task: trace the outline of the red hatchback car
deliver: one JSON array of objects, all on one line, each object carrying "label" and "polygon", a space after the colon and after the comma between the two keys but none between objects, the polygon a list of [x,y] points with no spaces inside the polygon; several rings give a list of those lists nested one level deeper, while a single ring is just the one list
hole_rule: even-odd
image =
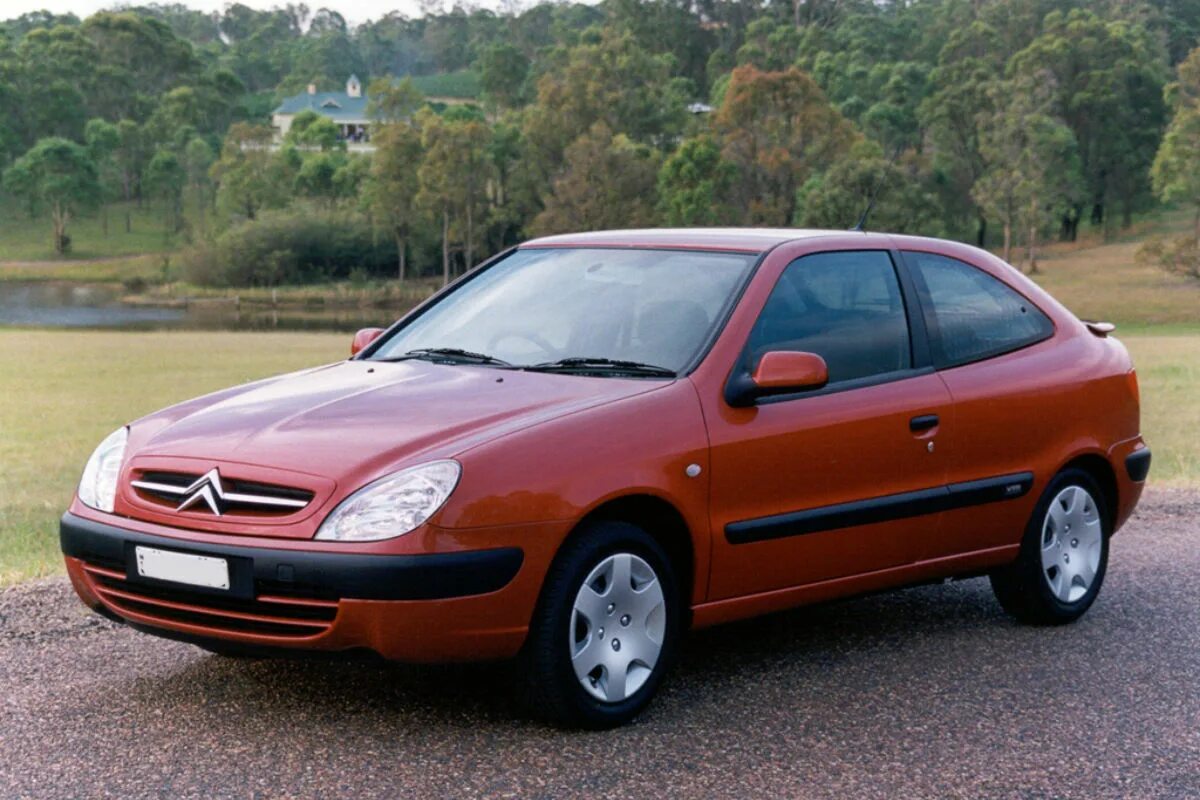
[{"label": "red hatchback car", "polygon": [[223,653],[367,649],[394,660],[439,661],[520,657],[525,688],[539,710],[571,725],[602,726],[627,721],[649,701],[670,665],[683,631],[817,601],[949,577],[988,576],[1002,606],[1023,622],[1055,624],[1075,620],[1093,603],[1105,575],[1109,537],[1129,518],[1142,490],[1151,456],[1140,435],[1137,381],[1129,356],[1104,323],[1083,323],[1019,272],[984,251],[946,241],[878,234],[789,230],[650,230],[570,235],[534,240],[474,270],[387,329],[359,332],[350,360],[232,388],[168,408],[112,433],[93,454],[60,531],[68,572],[82,601],[111,619]]}]

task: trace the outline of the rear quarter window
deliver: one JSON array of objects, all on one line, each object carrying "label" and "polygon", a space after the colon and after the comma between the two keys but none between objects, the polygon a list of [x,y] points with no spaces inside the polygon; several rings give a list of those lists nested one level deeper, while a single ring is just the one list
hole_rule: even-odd
[{"label": "rear quarter window", "polygon": [[984,271],[959,260],[929,253],[905,252],[905,256],[921,296],[934,364],[940,368],[952,367],[1004,354],[1047,339],[1054,333],[1053,324],[1045,314],[1022,295]]}]

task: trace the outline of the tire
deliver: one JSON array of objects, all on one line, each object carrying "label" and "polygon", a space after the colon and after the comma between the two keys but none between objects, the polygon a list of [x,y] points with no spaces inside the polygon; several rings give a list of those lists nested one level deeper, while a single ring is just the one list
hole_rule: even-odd
[{"label": "tire", "polygon": [[[589,524],[574,535],[556,557],[547,576],[518,666],[529,711],[558,725],[596,729],[611,728],[632,720],[650,701],[675,658],[680,635],[683,606],[674,567],[660,545],[644,529],[625,522],[601,521]],[[629,576],[629,588],[622,590],[620,576]]]},{"label": "tire", "polygon": [[1041,625],[1059,625],[1074,622],[1091,607],[1101,588],[1106,574],[1111,527],[1110,500],[1089,473],[1073,468],[1062,471],[1049,483],[1038,502],[1023,537],[1018,560],[990,574],[994,594],[1004,609],[1021,623]]}]

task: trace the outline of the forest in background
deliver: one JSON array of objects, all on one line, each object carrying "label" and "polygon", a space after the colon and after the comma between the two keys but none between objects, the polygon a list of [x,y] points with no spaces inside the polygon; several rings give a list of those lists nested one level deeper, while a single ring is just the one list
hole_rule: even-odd
[{"label": "forest in background", "polygon": [[[1168,202],[1197,214],[1194,235],[1153,241],[1142,254],[1171,271],[1200,275],[1200,0],[911,0],[796,0],[789,4],[726,0],[605,0],[596,6],[557,2],[504,13],[461,7],[410,18],[395,14],[352,28],[337,13],[293,5],[260,12],[235,3],[216,15],[172,5],[128,6],[88,18],[33,13],[0,24],[0,163],[5,213],[29,216],[63,255],[71,250],[71,225],[82,216],[101,217],[104,235],[132,226],[131,206],[152,204],[169,240],[186,244],[185,277],[196,284],[263,287],[344,278],[450,276],[528,236],[571,230],[660,225],[757,225],[849,228],[881,186],[870,228],[952,237],[991,247],[1033,272],[1039,243],[1129,227],[1135,215]],[[312,85],[338,91],[352,73],[370,87],[374,154],[348,153],[333,124],[312,114],[298,118],[281,147],[273,148],[268,115],[281,99]]]}]

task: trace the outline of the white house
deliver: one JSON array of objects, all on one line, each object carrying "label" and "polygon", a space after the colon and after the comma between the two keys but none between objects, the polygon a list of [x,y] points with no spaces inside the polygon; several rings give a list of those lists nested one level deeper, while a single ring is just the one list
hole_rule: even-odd
[{"label": "white house", "polygon": [[313,111],[332,120],[338,125],[341,138],[350,150],[374,150],[370,143],[370,132],[371,122],[367,114],[368,99],[357,76],[351,75],[347,82],[345,92],[316,92],[316,85],[310,84],[306,92],[287,98],[272,112],[272,123],[280,140],[286,135],[296,115],[305,111]]}]

